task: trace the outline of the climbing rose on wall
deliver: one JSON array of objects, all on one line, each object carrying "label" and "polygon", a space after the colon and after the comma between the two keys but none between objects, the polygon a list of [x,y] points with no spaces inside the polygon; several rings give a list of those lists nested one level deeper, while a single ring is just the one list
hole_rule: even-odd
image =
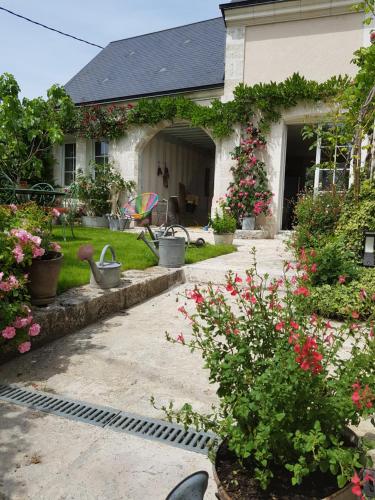
[{"label": "climbing rose on wall", "polygon": [[246,136],[242,139],[240,144],[232,154],[237,163],[231,170],[233,175],[233,181],[230,183],[226,197],[226,205],[231,209],[232,213],[238,220],[246,216],[271,215],[270,203],[271,204],[273,195],[268,188],[268,180],[264,163],[256,158],[256,151],[264,148],[266,143],[259,130],[250,125],[246,130]]}]

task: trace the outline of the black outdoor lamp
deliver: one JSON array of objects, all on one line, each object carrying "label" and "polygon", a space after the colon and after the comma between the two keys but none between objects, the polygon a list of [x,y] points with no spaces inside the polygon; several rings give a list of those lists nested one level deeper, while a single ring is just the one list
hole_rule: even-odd
[{"label": "black outdoor lamp", "polygon": [[369,232],[369,231],[364,233],[365,239],[365,244],[363,260],[363,265],[367,267],[375,267],[375,232]]}]

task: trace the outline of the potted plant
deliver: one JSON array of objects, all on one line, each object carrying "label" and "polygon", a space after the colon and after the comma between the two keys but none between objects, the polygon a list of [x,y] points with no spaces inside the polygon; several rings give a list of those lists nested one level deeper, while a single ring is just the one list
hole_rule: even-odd
[{"label": "potted plant", "polygon": [[7,230],[13,248],[12,253],[15,265],[22,269],[27,276],[27,286],[32,305],[47,305],[55,300],[57,289],[58,279],[63,260],[60,246],[51,240],[52,214],[47,214],[34,203],[29,203],[21,207],[14,207],[9,212],[9,217],[3,224],[3,229]]},{"label": "potted plant", "polygon": [[113,172],[109,183],[111,211],[108,217],[110,231],[122,231],[129,227],[131,219],[121,213],[120,206],[120,197],[126,195],[130,194],[135,191],[136,183],[133,181],[126,181],[122,178],[121,174],[117,172]]},{"label": "potted plant", "polygon": [[246,131],[246,136],[242,139],[240,144],[232,154],[233,159],[236,161],[236,165],[231,169],[233,176],[233,181],[230,183],[226,197],[226,203],[235,217],[242,222],[242,229],[247,230],[255,230],[255,217],[262,214],[267,215],[271,215],[270,204],[271,204],[273,195],[268,188],[268,179],[264,163],[256,158],[256,151],[265,147],[265,140],[256,128],[249,126]]},{"label": "potted plant", "polygon": [[[221,442],[214,461],[220,499],[265,498],[281,499],[363,498],[375,477],[370,457],[366,455],[366,444],[348,431],[348,426],[358,426],[360,419],[373,416],[375,400],[375,348],[374,323],[358,324],[356,311],[352,311],[351,321],[335,326],[325,319],[306,313],[310,293],[304,282],[304,270],[292,278],[272,279],[257,274],[256,265],[242,277],[229,272],[226,285],[221,288],[211,285],[186,292],[186,302],[178,309],[192,324],[192,336],[186,340],[181,333],[176,339],[166,335],[172,343],[181,343],[192,351],[199,350],[209,372],[209,381],[217,387],[218,402],[208,414],[201,415],[188,404],[177,410],[172,404],[163,408],[169,418],[216,433]],[[292,266],[286,263],[285,272]],[[373,302],[373,297],[363,298]]]},{"label": "potted plant", "polygon": [[86,174],[79,170],[76,180],[71,187],[72,190],[80,201],[84,203],[86,215],[82,217],[82,225],[89,227],[108,227],[109,224],[107,215],[111,210],[111,186],[113,186],[114,191],[118,192],[118,198],[121,191],[134,188],[134,183],[124,181],[119,172],[115,169],[111,163],[101,164],[90,163],[89,171]]},{"label": "potted plant", "polygon": [[210,224],[214,232],[214,238],[215,244],[233,244],[234,234],[236,230],[236,219],[229,214],[227,209],[223,209],[221,216],[217,210],[213,219],[211,219]]}]

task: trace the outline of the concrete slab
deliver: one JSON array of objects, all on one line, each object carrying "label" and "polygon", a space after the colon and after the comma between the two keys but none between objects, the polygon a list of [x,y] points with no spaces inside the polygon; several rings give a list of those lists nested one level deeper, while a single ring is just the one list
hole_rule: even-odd
[{"label": "concrete slab", "polygon": [[[143,500],[147,499],[164,500],[169,492],[181,479],[198,470],[207,470],[211,476],[211,466],[208,457],[107,430],[38,413],[5,403],[0,403],[0,433],[1,437],[0,456],[0,498],[10,500]],[[206,500],[215,499],[213,479],[210,479]]]}]

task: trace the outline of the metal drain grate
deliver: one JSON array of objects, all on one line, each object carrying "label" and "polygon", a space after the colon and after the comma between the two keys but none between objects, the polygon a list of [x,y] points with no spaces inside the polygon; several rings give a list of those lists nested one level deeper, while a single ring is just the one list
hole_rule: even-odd
[{"label": "metal drain grate", "polygon": [[161,420],[147,418],[107,407],[92,404],[56,395],[47,394],[40,391],[26,389],[13,385],[0,385],[0,400],[5,401],[66,418],[109,429],[138,436],[147,439],[162,442],[169,445],[202,454],[206,454],[216,441],[216,437],[213,433],[200,432],[177,425]]}]

